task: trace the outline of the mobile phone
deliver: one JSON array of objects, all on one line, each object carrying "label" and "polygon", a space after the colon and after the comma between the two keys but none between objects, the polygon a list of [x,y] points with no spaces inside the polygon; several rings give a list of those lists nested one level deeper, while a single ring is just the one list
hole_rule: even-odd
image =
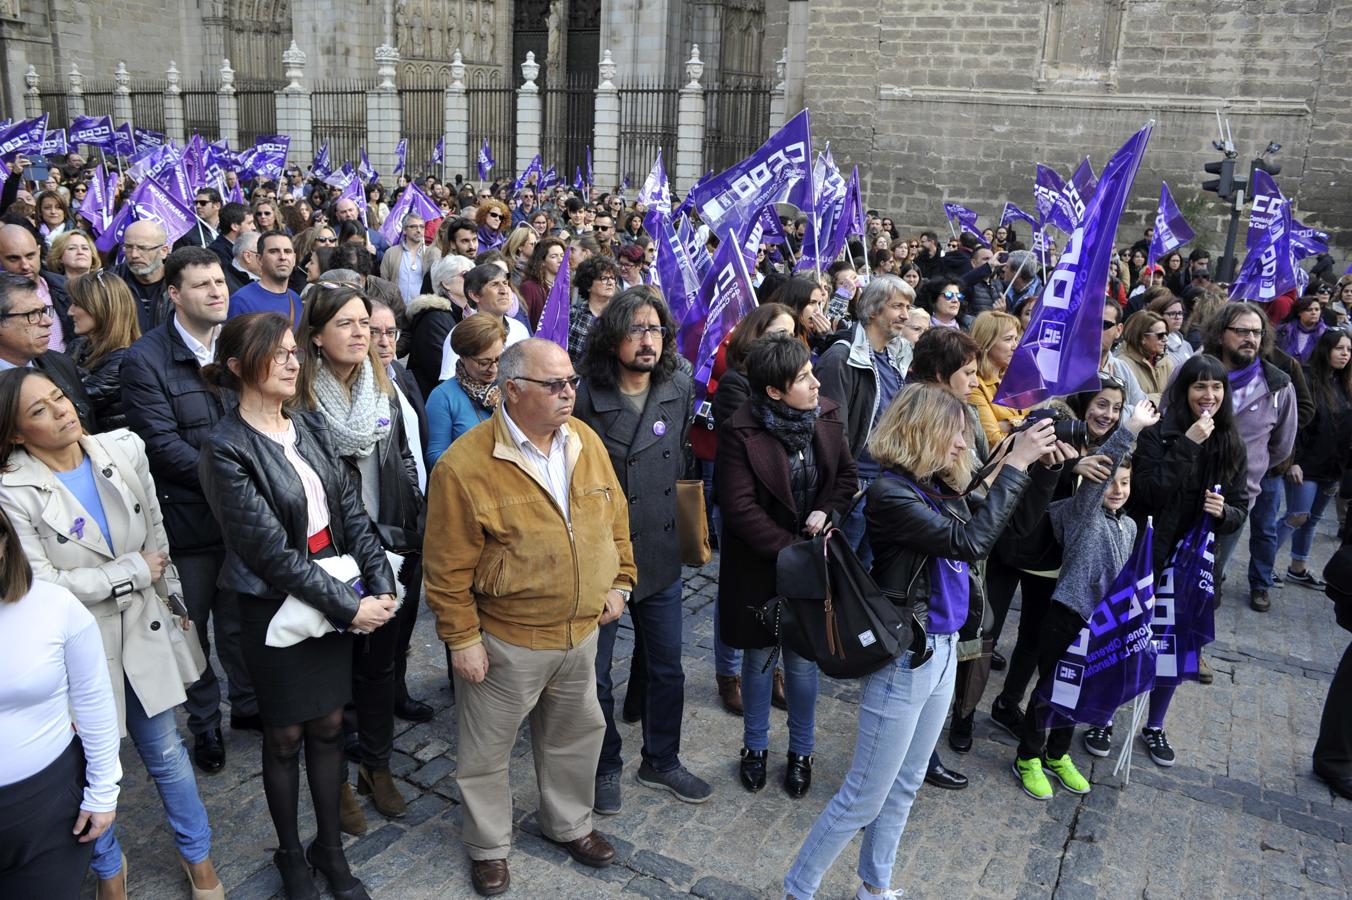
[{"label": "mobile phone", "polygon": [[29,181],[39,184],[46,181],[50,176],[50,167],[43,165],[30,165],[23,170],[23,178]]},{"label": "mobile phone", "polygon": [[170,594],[166,602],[175,616],[182,618],[190,618],[189,613],[181,596],[177,594]]}]

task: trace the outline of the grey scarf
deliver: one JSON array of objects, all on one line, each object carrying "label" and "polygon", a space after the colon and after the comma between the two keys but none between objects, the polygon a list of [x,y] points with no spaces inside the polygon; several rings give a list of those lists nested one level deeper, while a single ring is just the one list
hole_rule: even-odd
[{"label": "grey scarf", "polygon": [[327,365],[318,366],[313,388],[318,404],[318,410],[328,422],[332,439],[341,457],[364,458],[372,452],[378,442],[391,431],[391,414],[389,397],[377,389],[373,368],[370,360],[364,360],[349,396]]}]

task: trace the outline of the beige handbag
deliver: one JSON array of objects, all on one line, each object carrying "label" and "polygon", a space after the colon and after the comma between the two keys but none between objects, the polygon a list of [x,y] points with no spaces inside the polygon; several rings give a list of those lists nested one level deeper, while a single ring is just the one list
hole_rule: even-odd
[{"label": "beige handbag", "polygon": [[676,481],[677,495],[677,525],[682,563],[688,566],[700,567],[710,562],[712,555],[705,504],[703,480],[697,479],[682,479]]}]

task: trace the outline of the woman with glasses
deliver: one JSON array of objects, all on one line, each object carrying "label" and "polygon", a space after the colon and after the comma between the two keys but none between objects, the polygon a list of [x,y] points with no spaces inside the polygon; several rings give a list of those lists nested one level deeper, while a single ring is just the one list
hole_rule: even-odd
[{"label": "woman with glasses", "polygon": [[532,229],[536,231],[537,234],[541,239],[548,235],[552,226],[551,220],[549,214],[542,210],[536,212],[530,216],[528,223]]},{"label": "woman with glasses", "polygon": [[451,335],[452,350],[458,355],[454,376],[438,385],[427,398],[428,440],[425,454],[426,466],[429,472],[447,448],[470,429],[489,418],[498,405],[500,396],[496,380],[498,363],[506,344],[507,328],[504,322],[489,316],[471,316],[455,328]]},{"label": "woman with glasses", "polygon": [[479,204],[475,216],[475,221],[478,226],[478,247],[480,252],[496,249],[505,243],[507,234],[512,229],[512,219],[510,209],[500,201],[490,200]]},{"label": "woman with glasses", "polygon": [[[418,488],[417,469],[402,426],[403,412],[395,398],[395,391],[371,341],[371,301],[355,288],[320,284],[308,298],[296,338],[304,353],[297,388],[298,403],[315,412],[327,423],[335,450],[360,492],[362,504],[386,550],[403,555],[421,549],[422,498]],[[414,604],[404,604],[397,615],[395,627],[357,638],[353,651],[354,696],[360,751],[358,791],[371,796],[376,809],[389,818],[405,816],[408,808],[389,771],[393,745],[395,656],[400,618],[417,613]],[[364,815],[344,779],[341,812],[343,831],[361,835],[366,829]]]},{"label": "woman with glasses", "polygon": [[[255,688],[264,725],[262,761],[264,791],[280,847],[273,856],[288,900],[318,898],[310,867],[323,871],[335,896],[353,900],[369,898],[361,883],[351,873],[342,847],[339,814],[340,785],[347,782],[342,737],[342,709],[352,696],[354,633],[377,633],[395,614],[394,577],[363,503],[361,490],[340,457],[331,426],[323,415],[294,407],[302,361],[288,318],[263,312],[227,320],[216,341],[215,361],[201,371],[208,384],[238,393],[237,409],[220,420],[201,449],[198,470],[206,498],[221,526],[227,553],[219,585],[240,595],[241,649]],[[269,627],[289,596],[320,613],[327,624],[323,636],[281,635]],[[303,742],[317,831],[315,842],[303,850],[299,834],[300,751]],[[357,561],[363,593],[328,574],[318,561],[346,554]]]},{"label": "woman with glasses", "polygon": [[257,200],[253,203],[252,212],[256,229],[260,234],[271,232],[285,232],[285,226],[282,220],[275,201],[266,198]]},{"label": "woman with glasses", "polygon": [[1167,352],[1168,327],[1163,317],[1157,313],[1144,310],[1130,317],[1125,326],[1122,346],[1117,355],[1127,364],[1148,400],[1158,403],[1168,383],[1175,364]]},{"label": "woman with glasses", "polygon": [[920,292],[918,305],[929,310],[931,317],[931,327],[948,328],[966,331],[970,328],[972,320],[961,313],[965,296],[959,283],[935,280],[926,283],[925,288]]},{"label": "woman with glasses", "polygon": [[70,279],[103,268],[101,256],[96,252],[92,238],[83,230],[71,229],[60,234],[52,240],[46,255],[46,268]]},{"label": "woman with glasses", "polygon": [[70,206],[72,213],[78,213],[85,200],[88,190],[88,186],[85,182],[80,182],[71,187],[71,193]]},{"label": "woman with glasses", "polygon": [[1183,329],[1185,318],[1185,304],[1181,299],[1171,295],[1157,298],[1148,303],[1146,309],[1151,312],[1161,316],[1164,320],[1167,328],[1166,343],[1166,354],[1176,368],[1194,354],[1194,347],[1183,337]]},{"label": "woman with glasses", "polygon": [[101,432],[127,427],[121,392],[120,365],[126,351],[141,335],[137,315],[137,301],[124,281],[110,272],[101,271],[68,280],[67,287],[70,300],[70,314],[76,336],[68,345],[68,352],[82,371],[82,379]]}]

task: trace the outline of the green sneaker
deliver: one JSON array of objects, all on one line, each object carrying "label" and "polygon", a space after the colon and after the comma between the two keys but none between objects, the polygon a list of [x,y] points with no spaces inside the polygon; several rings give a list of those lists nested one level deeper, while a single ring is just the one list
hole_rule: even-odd
[{"label": "green sneaker", "polygon": [[1082,795],[1088,794],[1091,789],[1091,785],[1076,768],[1070,755],[1067,754],[1056,760],[1046,760],[1044,766],[1054,774],[1065,788],[1075,794]]},{"label": "green sneaker", "polygon": [[1018,778],[1025,793],[1036,800],[1043,801],[1051,800],[1054,791],[1044,773],[1041,761],[1037,759],[1027,760],[1015,758],[1012,768],[1014,775]]}]

